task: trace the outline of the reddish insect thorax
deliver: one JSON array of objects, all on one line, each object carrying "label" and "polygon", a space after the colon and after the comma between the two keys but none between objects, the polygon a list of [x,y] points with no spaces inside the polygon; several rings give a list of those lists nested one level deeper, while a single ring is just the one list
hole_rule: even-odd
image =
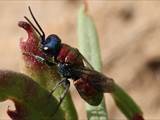
[{"label": "reddish insect thorax", "polygon": [[77,49],[73,48],[68,45],[64,44],[63,45],[62,43],[61,48],[57,57],[57,61],[59,62],[72,64],[75,65],[83,66],[83,61],[79,54],[79,51]]}]

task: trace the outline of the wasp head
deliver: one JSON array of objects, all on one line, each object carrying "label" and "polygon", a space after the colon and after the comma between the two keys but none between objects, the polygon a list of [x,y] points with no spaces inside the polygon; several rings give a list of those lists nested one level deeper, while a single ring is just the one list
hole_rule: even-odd
[{"label": "wasp head", "polygon": [[60,39],[57,35],[53,34],[51,34],[51,36],[50,34],[42,44],[41,48],[44,53],[51,56],[56,56],[59,52],[61,44],[61,40]]}]

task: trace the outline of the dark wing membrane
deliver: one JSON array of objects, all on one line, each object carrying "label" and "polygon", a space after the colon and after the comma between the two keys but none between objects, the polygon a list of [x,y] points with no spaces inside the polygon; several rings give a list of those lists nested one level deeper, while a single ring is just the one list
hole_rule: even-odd
[{"label": "dark wing membrane", "polygon": [[74,48],[78,51],[80,59],[82,59],[87,68],[88,68],[92,70],[94,70],[94,68],[92,66],[84,56],[80,53],[78,49]]},{"label": "dark wing membrane", "polygon": [[111,92],[113,91],[114,83],[113,79],[110,78],[106,76],[101,73],[94,70],[89,69],[89,68],[80,67],[78,68],[73,68],[71,69],[75,72],[73,73],[77,73],[80,78],[83,79],[87,79],[92,86],[97,90],[100,92],[107,93],[107,92]]},{"label": "dark wing membrane", "polygon": [[84,78],[80,78],[78,79],[74,81],[73,80],[74,85],[76,88],[78,92],[81,97],[82,98],[89,104],[95,106],[99,105],[101,103],[103,96],[103,92],[100,92],[93,87],[95,86],[92,86],[88,80],[89,79]]},{"label": "dark wing membrane", "polygon": [[84,74],[82,70],[78,69],[72,69],[72,73],[79,78],[73,81],[74,85],[76,88],[81,97],[82,98],[89,104],[95,106],[99,105],[101,103],[103,96],[103,92],[101,92],[94,87],[91,83],[89,79],[91,79],[88,76],[88,74]]}]

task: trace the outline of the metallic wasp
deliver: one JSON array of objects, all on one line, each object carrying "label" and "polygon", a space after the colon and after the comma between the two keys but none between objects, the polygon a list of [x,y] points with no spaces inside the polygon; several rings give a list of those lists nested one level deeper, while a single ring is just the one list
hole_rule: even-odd
[{"label": "metallic wasp", "polygon": [[64,91],[60,97],[60,101],[58,105],[58,108],[62,102],[68,91],[70,86],[70,81],[68,80],[73,80],[73,82],[76,88],[80,95],[85,101],[91,105],[95,106],[99,105],[102,99],[103,95],[103,93],[107,92],[111,92],[113,89],[113,85],[114,83],[112,79],[105,76],[99,72],[95,71],[91,65],[89,63],[83,56],[79,51],[79,50],[68,45],[64,43],[61,43],[61,39],[56,35],[52,34],[47,37],[46,37],[44,32],[34,16],[32,12],[30,7],[29,6],[29,10],[32,17],[36,25],[36,27],[25,15],[24,17],[37,33],[39,35],[40,39],[40,45],[39,49],[41,49],[48,57],[52,58],[52,61],[50,61],[32,53],[24,53],[24,55],[29,55],[35,58],[36,60],[46,64],[49,66],[57,66],[58,73],[62,76],[62,80],[57,83],[51,92],[52,94],[56,89],[56,88],[62,85],[63,84],[65,88]]}]

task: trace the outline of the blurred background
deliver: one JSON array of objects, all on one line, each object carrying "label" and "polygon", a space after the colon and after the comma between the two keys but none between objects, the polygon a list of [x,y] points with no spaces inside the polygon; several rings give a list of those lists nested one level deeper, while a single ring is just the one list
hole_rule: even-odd
[{"label": "blurred background", "polygon": [[[126,1],[88,0],[89,4],[89,13],[94,19],[100,39],[100,45],[103,64],[103,73],[115,79],[117,83],[125,89],[133,98],[142,109],[147,120],[160,119],[160,54],[160,1]],[[68,44],[74,47],[78,47],[77,38],[77,13],[83,1],[77,0],[65,0],[57,1],[59,0],[39,1],[2,1],[0,3],[0,53],[1,57],[0,62],[0,69],[7,69],[17,71],[21,71],[20,66],[20,60],[19,39],[22,37],[27,37],[26,32],[17,26],[17,21],[24,20],[23,15],[30,17],[30,15],[27,7],[30,5],[36,17],[47,35],[53,33],[59,35],[63,42]],[[124,120],[126,119],[115,106],[109,94],[105,94],[107,108],[109,113],[109,120]],[[86,115],[84,106],[84,102],[79,96],[73,85],[71,88],[72,97],[76,106],[79,116],[79,120],[86,120]],[[8,101],[0,103],[0,120],[10,120],[5,113],[8,107],[13,105],[12,101]]]}]

